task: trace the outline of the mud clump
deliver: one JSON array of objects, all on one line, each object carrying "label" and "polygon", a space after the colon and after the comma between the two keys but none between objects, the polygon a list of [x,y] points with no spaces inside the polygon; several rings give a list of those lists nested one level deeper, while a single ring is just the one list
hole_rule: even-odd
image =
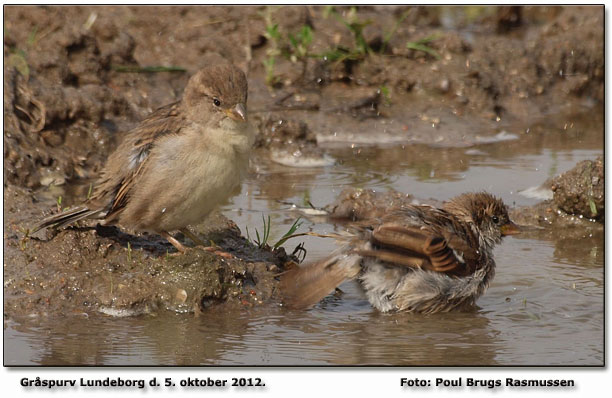
[{"label": "mud clump", "polygon": [[553,202],[558,208],[566,213],[581,216],[603,222],[605,214],[604,210],[605,194],[603,157],[598,157],[595,161],[587,160],[578,163],[573,169],[554,178],[552,183],[553,197]]},{"label": "mud clump", "polygon": [[347,188],[340,193],[335,201],[325,208],[331,218],[337,221],[343,221],[354,222],[379,218],[390,211],[398,210],[404,205],[412,204],[414,200],[412,195],[402,193],[395,191],[377,192],[370,189],[361,189]]},{"label": "mud clump", "polygon": [[519,223],[528,226],[551,227],[558,231],[564,227],[571,226],[583,227],[589,230],[603,228],[605,212],[605,189],[603,159],[601,156],[594,160],[587,160],[580,162],[572,169],[552,179],[548,186],[553,192],[553,199],[544,201],[531,207],[520,207],[511,211],[512,218]]},{"label": "mud clump", "polygon": [[259,121],[257,128],[258,133],[254,146],[255,148],[284,149],[288,146],[293,147],[297,150],[308,146],[312,146],[316,144],[316,138],[305,122],[297,120],[268,117]]}]

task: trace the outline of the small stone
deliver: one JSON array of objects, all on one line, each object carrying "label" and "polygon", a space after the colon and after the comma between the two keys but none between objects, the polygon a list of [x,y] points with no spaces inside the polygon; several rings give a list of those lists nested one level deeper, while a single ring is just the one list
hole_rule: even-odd
[{"label": "small stone", "polygon": [[186,301],[188,296],[186,291],[183,289],[178,289],[175,294],[175,302],[178,304],[184,304]]}]

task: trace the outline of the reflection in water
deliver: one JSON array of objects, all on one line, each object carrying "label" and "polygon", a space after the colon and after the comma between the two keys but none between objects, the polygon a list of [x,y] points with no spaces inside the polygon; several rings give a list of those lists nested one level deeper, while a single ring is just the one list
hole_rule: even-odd
[{"label": "reflection in water", "polygon": [[[391,365],[433,365],[443,363],[450,365],[457,364],[470,364],[491,363],[495,353],[486,348],[491,345],[490,339],[486,336],[488,319],[476,313],[459,313],[425,316],[406,314],[382,314],[374,312],[366,319],[339,319],[338,325],[331,325],[337,332],[337,336],[333,336],[339,343],[333,347],[329,361],[334,364]],[[477,351],[470,349],[473,339],[478,339],[484,348]],[[345,348],[354,347],[350,351]],[[351,333],[344,333],[348,329]],[[330,336],[325,336],[324,341]]]},{"label": "reflection in water", "polygon": [[[466,171],[469,167],[470,160],[465,148],[438,148],[422,145],[412,145],[388,148],[362,148],[350,150],[339,150],[334,153],[338,158],[345,159],[341,164],[352,169],[357,173],[364,175],[375,173],[382,176],[393,176],[407,174],[414,177],[419,181],[437,182],[442,181],[455,181],[461,179],[461,173]],[[366,187],[372,188],[372,184],[368,181]],[[378,185],[374,179],[374,188]],[[362,187],[364,182],[362,177],[361,183]],[[355,187],[360,184],[350,184]],[[371,164],[376,165],[373,169]]]},{"label": "reflection in water", "polygon": [[[112,318],[101,315],[63,319],[39,318],[5,320],[5,360],[5,364],[74,365],[212,365],[229,364],[252,365],[493,365],[601,365],[603,361],[603,285],[604,229],[595,223],[591,230],[531,231],[506,240],[496,250],[497,274],[491,286],[473,311],[435,315],[381,314],[371,308],[356,282],[343,283],[341,297],[329,297],[309,311],[290,311],[275,305],[240,311],[211,310],[198,317],[163,313],[156,317]],[[542,184],[547,178],[571,168],[579,161],[600,155],[603,147],[603,112],[589,112],[587,116],[557,117],[549,125],[533,125],[527,130],[503,126],[508,132],[522,135],[520,140],[462,148],[399,145],[386,147],[327,148],[337,164],[319,168],[287,168],[260,157],[242,192],[224,210],[244,230],[261,228],[262,213],[272,217],[271,241],[283,234],[300,214],[287,204],[323,206],[332,202],[346,185],[381,190],[395,189],[425,199],[432,197],[443,200],[465,191],[486,189],[500,196],[508,203],[527,206],[537,201],[517,194],[521,189]],[[305,239],[309,262],[320,258],[336,248],[334,241],[309,237]],[[343,228],[321,219],[308,218],[300,231],[329,232]],[[289,252],[302,240],[288,243]]]}]

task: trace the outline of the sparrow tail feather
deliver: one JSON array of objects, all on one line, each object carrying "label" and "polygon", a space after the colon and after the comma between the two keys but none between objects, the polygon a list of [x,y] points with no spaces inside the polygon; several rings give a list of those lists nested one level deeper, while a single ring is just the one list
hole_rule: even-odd
[{"label": "sparrow tail feather", "polygon": [[31,233],[34,233],[44,228],[51,226],[55,228],[60,228],[80,220],[88,218],[96,218],[103,213],[102,210],[98,209],[91,210],[86,207],[78,207],[61,213],[50,216],[44,219],[33,229]]},{"label": "sparrow tail feather", "polygon": [[283,301],[286,307],[296,309],[305,309],[318,302],[330,293],[345,280],[356,277],[360,271],[360,264],[361,256],[354,254],[339,254],[327,258],[318,262],[301,267],[297,266],[282,274],[280,280],[280,288]]}]

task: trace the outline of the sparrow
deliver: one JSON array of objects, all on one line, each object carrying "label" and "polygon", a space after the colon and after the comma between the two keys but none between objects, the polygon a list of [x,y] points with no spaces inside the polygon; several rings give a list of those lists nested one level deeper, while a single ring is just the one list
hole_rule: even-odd
[{"label": "sparrow", "polygon": [[318,302],[345,280],[355,278],[360,282],[371,305],[382,312],[401,311],[420,313],[445,312],[470,306],[485,292],[495,273],[493,249],[505,236],[520,233],[520,228],[509,219],[507,207],[502,201],[488,192],[462,194],[450,200],[440,208],[424,205],[403,205],[361,225],[353,238],[343,247],[327,258],[303,267],[295,266],[280,276],[280,289],[284,304],[290,308],[306,308]]},{"label": "sparrow", "polygon": [[218,65],[203,68],[191,77],[186,86],[181,100],[159,108],[126,134],[122,142],[108,158],[90,198],[80,206],[44,219],[34,229],[32,233],[49,226],[58,228],[83,219],[99,219],[103,225],[119,225],[133,230],[154,232],[164,237],[182,253],[187,249],[169,233],[178,230],[198,245],[204,243],[187,229],[187,225],[199,223],[218,205],[226,200],[238,188],[247,168],[253,139],[247,127],[247,78],[241,70],[231,65]]}]

